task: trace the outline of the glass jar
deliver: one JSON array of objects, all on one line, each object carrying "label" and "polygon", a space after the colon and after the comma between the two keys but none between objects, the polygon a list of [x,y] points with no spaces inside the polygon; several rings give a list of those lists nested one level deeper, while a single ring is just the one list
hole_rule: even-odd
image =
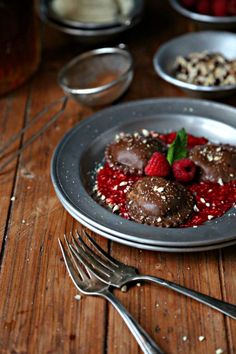
[{"label": "glass jar", "polygon": [[41,44],[40,37],[39,20],[36,16],[34,2],[33,0],[0,0],[0,96],[16,88],[26,80],[35,72],[39,65],[41,56]]}]

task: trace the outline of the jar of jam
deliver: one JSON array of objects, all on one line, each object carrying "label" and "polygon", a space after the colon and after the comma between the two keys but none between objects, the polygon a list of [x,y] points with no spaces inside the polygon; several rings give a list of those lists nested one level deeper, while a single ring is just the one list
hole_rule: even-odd
[{"label": "jar of jam", "polygon": [[36,70],[39,66],[41,54],[41,47],[39,25],[39,21],[35,13],[35,5],[33,0],[0,0],[0,96],[16,88],[29,78]]}]

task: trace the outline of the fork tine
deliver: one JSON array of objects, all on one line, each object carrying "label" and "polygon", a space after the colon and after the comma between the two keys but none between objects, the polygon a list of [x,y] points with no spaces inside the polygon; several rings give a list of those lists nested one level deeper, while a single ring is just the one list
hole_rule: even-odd
[{"label": "fork tine", "polygon": [[[84,230],[83,229],[83,233],[84,235],[94,247],[99,254],[100,254],[104,257],[106,261],[114,266],[118,267],[122,264],[120,262],[116,260],[102,249],[95,241],[95,240],[90,237],[88,233]],[[78,237],[81,239],[83,238],[77,232]],[[106,266],[107,267],[108,267],[107,263]]]},{"label": "fork tine", "polygon": [[110,276],[108,272],[106,272],[102,269],[100,265],[98,265],[98,269],[96,266],[97,262],[93,258],[86,254],[84,250],[81,247],[69,245],[70,249],[74,256],[75,257],[83,264],[90,275],[91,277],[91,273],[95,276],[101,278],[101,274],[102,272],[102,277],[105,281],[104,277],[105,278],[107,279],[108,282],[110,280]]},{"label": "fork tine", "polygon": [[73,243],[76,249],[78,250],[77,247],[78,247],[77,244],[81,245],[80,246],[84,251],[84,252],[83,256],[86,257],[88,262],[92,263],[97,270],[106,275],[111,275],[111,272],[114,272],[114,269],[110,268],[103,259],[99,256],[92,250],[89,248],[78,233],[79,232],[76,232],[77,236],[77,240],[74,239],[74,237],[72,237]]},{"label": "fork tine", "polygon": [[79,284],[80,280],[80,279],[74,269],[73,263],[72,263],[70,259],[66,253],[62,244],[59,238],[58,240],[59,244],[62,254],[66,268],[71,278],[73,283],[78,290],[80,290]]},{"label": "fork tine", "polygon": [[74,265],[79,273],[82,280],[84,280],[88,278],[88,277],[81,267],[79,266],[78,261],[78,257],[75,256],[71,250],[71,245],[68,241],[66,235],[64,235],[64,237],[67,247],[72,259],[73,259],[73,261]]}]

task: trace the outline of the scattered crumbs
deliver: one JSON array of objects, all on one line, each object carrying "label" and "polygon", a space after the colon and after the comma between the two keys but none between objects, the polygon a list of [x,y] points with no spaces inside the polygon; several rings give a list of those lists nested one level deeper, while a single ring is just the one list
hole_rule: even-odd
[{"label": "scattered crumbs", "polygon": [[77,295],[76,294],[74,298],[79,301],[80,299],[81,301],[81,296],[82,295],[78,294]]},{"label": "scattered crumbs", "polygon": [[12,196],[10,200],[13,201],[15,201],[16,197],[15,199],[15,196]]},{"label": "scattered crumbs", "polygon": [[22,220],[22,224],[25,224],[26,222],[23,218]]},{"label": "scattered crumbs", "polygon": [[204,341],[205,339],[205,337],[203,336],[199,336],[198,338],[200,342]]},{"label": "scattered crumbs", "polygon": [[119,210],[119,206],[117,205],[115,205],[112,210],[113,212],[113,213]]},{"label": "scattered crumbs", "polygon": [[127,292],[127,285],[123,285],[121,288],[122,293],[123,292]]},{"label": "scattered crumbs", "polygon": [[184,342],[187,341],[188,337],[187,336],[183,336],[182,339]]},{"label": "scattered crumbs", "polygon": [[195,212],[199,212],[199,210],[197,206],[198,205],[194,205],[193,209]]},{"label": "scattered crumbs", "polygon": [[205,203],[205,199],[201,197],[200,200],[202,203]]},{"label": "scattered crumbs", "polygon": [[218,182],[218,185],[219,183],[222,187],[224,184],[222,178],[219,178],[217,182]]},{"label": "scattered crumbs", "polygon": [[210,220],[214,218],[214,216],[213,215],[209,215],[207,216],[208,220]]},{"label": "scattered crumbs", "polygon": [[141,285],[141,283],[137,283],[136,286],[140,287]]},{"label": "scattered crumbs", "polygon": [[128,184],[128,182],[127,181],[123,181],[121,182],[120,182],[119,186],[124,186]]},{"label": "scattered crumbs", "polygon": [[210,207],[210,203],[206,203],[206,206],[209,207]]},{"label": "scattered crumbs", "polygon": [[161,264],[156,264],[155,267],[156,269],[160,269],[161,268]]},{"label": "scattered crumbs", "polygon": [[221,348],[217,348],[215,352],[217,354],[221,354],[225,351]]},{"label": "scattered crumbs", "polygon": [[148,137],[150,133],[149,132],[147,129],[142,129],[142,134],[147,137],[147,135]]}]

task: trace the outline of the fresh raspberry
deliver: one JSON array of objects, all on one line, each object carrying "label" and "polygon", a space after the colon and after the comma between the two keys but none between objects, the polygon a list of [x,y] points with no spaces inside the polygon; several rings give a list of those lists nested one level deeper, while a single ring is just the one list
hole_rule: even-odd
[{"label": "fresh raspberry", "polygon": [[228,14],[232,16],[236,16],[236,0],[229,0],[227,4],[228,10]]},{"label": "fresh raspberry", "polygon": [[173,132],[165,135],[165,143],[169,145],[170,144],[172,144],[175,139],[177,134],[176,132]]},{"label": "fresh raspberry", "polygon": [[176,180],[180,182],[189,182],[193,180],[196,174],[196,165],[191,160],[187,158],[183,158],[183,159],[178,160],[173,163],[172,168],[173,174]]},{"label": "fresh raspberry", "polygon": [[227,0],[215,0],[212,5],[213,9],[213,15],[218,16],[226,16],[227,14]]},{"label": "fresh raspberry", "polygon": [[209,15],[210,13],[210,4],[209,0],[200,0],[197,4],[197,11],[201,14],[205,15]]},{"label": "fresh raspberry", "polygon": [[189,149],[192,148],[197,145],[204,145],[209,141],[206,138],[202,137],[197,137],[190,134],[188,134],[187,144]]},{"label": "fresh raspberry", "polygon": [[196,1],[194,0],[182,0],[182,5],[187,8],[190,8],[194,6]]},{"label": "fresh raspberry", "polygon": [[153,154],[148,162],[148,163],[145,168],[145,174],[149,176],[167,177],[169,175],[170,171],[170,166],[165,155],[159,152],[158,152],[153,153]]}]

